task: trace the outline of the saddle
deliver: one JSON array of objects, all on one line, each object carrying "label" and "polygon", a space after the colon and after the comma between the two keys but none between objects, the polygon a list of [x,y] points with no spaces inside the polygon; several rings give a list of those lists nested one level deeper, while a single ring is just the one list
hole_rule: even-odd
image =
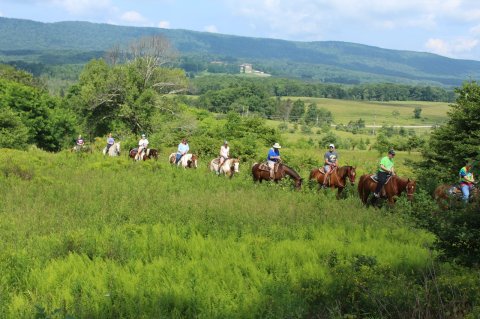
[{"label": "saddle", "polygon": [[[262,162],[261,164],[260,162],[258,169],[261,170],[265,171],[270,172],[270,169],[267,163],[266,162]],[[281,163],[275,163],[274,166],[274,172],[275,174],[278,170],[279,164]]]},{"label": "saddle", "polygon": [[[374,174],[369,177],[376,183],[378,183],[378,178],[377,174]],[[391,179],[393,175],[390,175],[387,179],[384,185],[388,184],[388,183]]]}]

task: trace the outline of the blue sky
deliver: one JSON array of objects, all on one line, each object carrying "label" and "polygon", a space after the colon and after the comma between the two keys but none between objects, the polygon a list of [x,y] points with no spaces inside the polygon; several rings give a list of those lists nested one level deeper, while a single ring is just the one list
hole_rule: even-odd
[{"label": "blue sky", "polygon": [[223,0],[35,0],[0,0],[0,16],[50,22],[75,20],[135,26],[148,26],[177,29],[185,29],[246,36],[274,38],[302,41],[312,41],[333,40],[359,43],[394,49],[432,52],[449,57],[480,60],[480,1],[476,0]]}]

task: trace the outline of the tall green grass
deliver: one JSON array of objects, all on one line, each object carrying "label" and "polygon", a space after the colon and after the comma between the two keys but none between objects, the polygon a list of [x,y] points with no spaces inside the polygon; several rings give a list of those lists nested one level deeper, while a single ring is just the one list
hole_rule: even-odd
[{"label": "tall green grass", "polygon": [[[239,175],[230,180],[208,173],[205,163],[197,170],[184,170],[169,166],[166,161],[134,163],[124,158],[104,158],[99,155],[78,156],[70,153],[50,154],[39,151],[21,152],[2,149],[0,170],[0,312],[4,318],[31,318],[37,316],[88,318],[154,318],[158,317],[241,318],[343,317],[349,315],[360,317],[409,317],[438,305],[425,296],[433,292],[426,283],[429,271],[436,267],[435,252],[429,248],[434,239],[431,234],[413,227],[403,216],[382,210],[365,209],[354,196],[338,202],[331,193],[319,193],[314,190],[293,191],[288,183],[254,185],[249,173],[250,165],[243,165]],[[456,289],[448,280],[446,287]],[[32,177],[26,178],[24,172],[29,172]]]}]

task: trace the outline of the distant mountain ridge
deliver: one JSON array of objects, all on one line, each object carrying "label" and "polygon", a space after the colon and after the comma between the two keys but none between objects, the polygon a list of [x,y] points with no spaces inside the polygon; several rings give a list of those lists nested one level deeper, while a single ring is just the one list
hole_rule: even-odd
[{"label": "distant mountain ridge", "polygon": [[19,55],[23,53],[76,51],[83,52],[96,52],[96,57],[116,44],[124,44],[143,36],[160,34],[168,38],[183,56],[194,55],[211,60],[224,58],[235,63],[253,63],[261,69],[274,75],[301,78],[317,81],[347,83],[376,82],[419,83],[451,86],[461,84],[463,80],[480,79],[480,61],[453,59],[429,53],[393,50],[352,43],[331,41],[301,42],[273,39],[244,37],[176,29],[166,29],[142,27],[132,27],[84,22],[68,22],[46,23],[0,17],[0,56]]}]

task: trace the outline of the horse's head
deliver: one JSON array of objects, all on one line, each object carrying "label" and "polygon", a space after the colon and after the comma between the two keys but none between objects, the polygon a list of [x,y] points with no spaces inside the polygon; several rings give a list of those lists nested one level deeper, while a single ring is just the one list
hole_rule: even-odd
[{"label": "horse's head", "polygon": [[356,176],[356,171],[355,167],[351,166],[349,166],[348,169],[347,174],[350,181],[351,185],[354,185]]},{"label": "horse's head", "polygon": [[416,182],[417,181],[408,179],[407,182],[406,186],[407,198],[408,200],[412,201],[414,196],[414,193],[416,189]]},{"label": "horse's head", "polygon": [[302,185],[303,179],[304,178],[297,178],[299,179],[295,179],[295,188],[296,190],[300,190]]},{"label": "horse's head", "polygon": [[234,172],[237,173],[239,172],[239,160],[237,159],[233,159],[233,166],[232,164]]},{"label": "horse's head", "polygon": [[170,164],[174,164],[175,163],[176,155],[175,153],[171,153],[169,157],[169,162]]},{"label": "horse's head", "polygon": [[193,153],[189,161],[188,162],[188,166],[191,167],[195,168],[199,167],[197,165],[198,156],[194,154]]}]

